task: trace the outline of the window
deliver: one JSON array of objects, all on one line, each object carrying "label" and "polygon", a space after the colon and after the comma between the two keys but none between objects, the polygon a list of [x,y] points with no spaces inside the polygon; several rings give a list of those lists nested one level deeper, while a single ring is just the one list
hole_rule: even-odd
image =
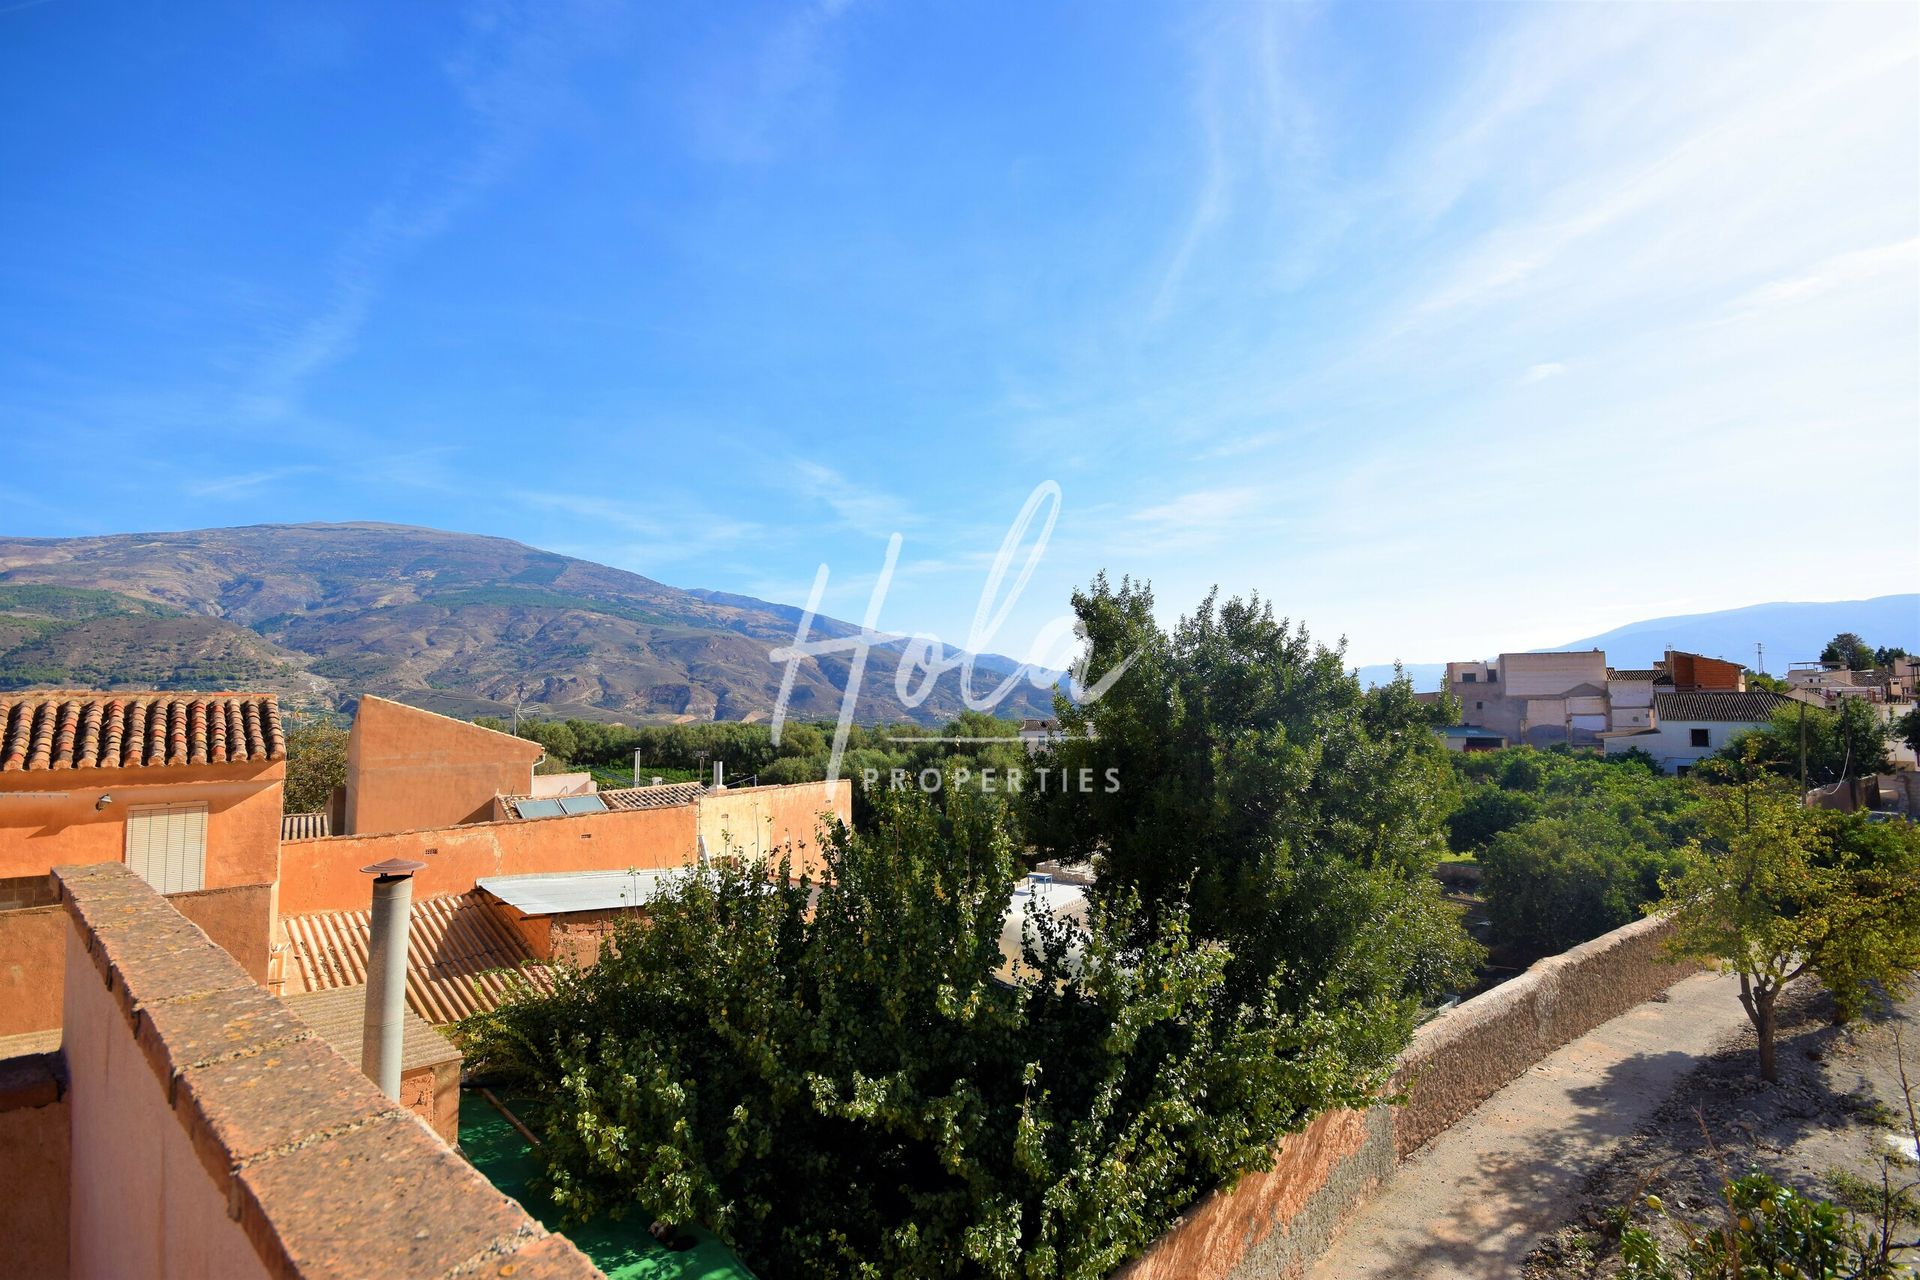
[{"label": "window", "polygon": [[1465,683],[1477,683],[1477,678],[1476,673],[1471,672],[1463,673],[1462,680]]},{"label": "window", "polygon": [[201,890],[204,885],[207,804],[200,803],[136,807],[129,810],[126,832],[126,860],[129,867],[162,894]]},{"label": "window", "polygon": [[1475,701],[1475,710],[1482,710],[1485,704],[1481,701]]},{"label": "window", "polygon": [[1710,746],[1709,730],[1702,728],[1690,729],[1690,745],[1695,748],[1706,748]]}]

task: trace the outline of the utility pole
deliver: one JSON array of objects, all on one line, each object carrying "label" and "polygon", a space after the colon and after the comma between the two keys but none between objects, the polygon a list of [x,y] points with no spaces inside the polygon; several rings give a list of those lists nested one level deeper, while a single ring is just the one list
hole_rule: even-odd
[{"label": "utility pole", "polygon": [[1802,696],[1799,700],[1799,762],[1800,784],[1803,802],[1807,787],[1807,749],[1805,712],[1807,704]]},{"label": "utility pole", "polygon": [[1766,671],[1764,663],[1764,645],[1760,642],[1756,642],[1756,671],[1758,674],[1765,675]]}]

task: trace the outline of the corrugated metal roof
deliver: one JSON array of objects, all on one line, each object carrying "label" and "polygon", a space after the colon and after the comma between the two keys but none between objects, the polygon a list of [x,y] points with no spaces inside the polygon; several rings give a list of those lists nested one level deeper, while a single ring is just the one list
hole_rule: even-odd
[{"label": "corrugated metal roof", "polygon": [[478,887],[524,914],[537,916],[638,906],[654,900],[670,877],[681,870],[605,870],[493,877],[478,880]]},{"label": "corrugated metal roof", "polygon": [[1655,719],[1694,722],[1766,723],[1775,708],[1787,702],[1787,698],[1768,692],[1707,691],[1681,694],[1656,694],[1654,701]]},{"label": "corrugated metal roof", "polygon": [[[361,1063],[364,1029],[365,986],[292,994],[282,998],[288,1007],[319,1036],[357,1068]],[[410,1009],[403,1014],[402,1051],[402,1071],[460,1061],[463,1056],[455,1046]]]},{"label": "corrugated metal roof", "polygon": [[323,838],[330,836],[330,815],[324,811],[315,813],[283,814],[281,840],[297,840]]},{"label": "corrugated metal roof", "polygon": [[[440,1026],[494,1007],[520,974],[538,983],[543,974],[525,943],[478,892],[425,898],[413,903],[409,934],[408,1005],[426,1021]],[[358,986],[366,984],[371,913],[358,909],[284,918],[291,959],[286,968],[288,994]]]}]

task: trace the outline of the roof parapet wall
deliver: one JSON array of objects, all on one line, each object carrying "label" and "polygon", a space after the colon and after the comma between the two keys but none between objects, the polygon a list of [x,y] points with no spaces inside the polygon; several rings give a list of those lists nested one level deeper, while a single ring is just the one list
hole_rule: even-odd
[{"label": "roof parapet wall", "polygon": [[[121,1046],[73,1046],[74,1168],[100,1168],[128,1185],[89,1188],[89,1198],[117,1204],[157,1188],[164,1171],[108,1152],[84,1153],[80,1142],[100,1126],[83,1124],[77,1109],[119,1107],[128,1089],[135,1107],[169,1110],[209,1181],[204,1196],[169,1162],[165,1212],[170,1228],[179,1202],[223,1203],[267,1274],[274,1277],[514,1275],[522,1280],[600,1275],[568,1240],[550,1234],[396,1103],[385,1096],[152,889],[121,864],[58,867],[53,871],[75,932],[67,1001],[100,1000],[89,978],[105,986],[107,1035],[127,1037],[152,1073],[154,1090],[111,1076],[113,1062],[128,1060]],[[115,1223],[87,1224],[75,1216],[74,1238],[113,1230]],[[68,1008],[68,1025],[99,1023]]]}]

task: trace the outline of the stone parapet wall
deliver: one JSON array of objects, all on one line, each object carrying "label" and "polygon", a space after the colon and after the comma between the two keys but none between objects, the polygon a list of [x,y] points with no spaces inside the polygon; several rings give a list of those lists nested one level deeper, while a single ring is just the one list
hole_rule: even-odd
[{"label": "stone parapet wall", "polygon": [[1281,1140],[1273,1169],[1245,1176],[1232,1190],[1214,1190],[1197,1202],[1137,1260],[1116,1273],[1125,1280],[1282,1280],[1302,1276],[1402,1161],[1549,1053],[1669,988],[1698,967],[1669,960],[1662,949],[1671,927],[1661,919],[1635,922],[1534,965],[1523,975],[1439,1015],[1419,1029],[1403,1054],[1389,1090],[1402,1101],[1360,1112],[1338,1111],[1320,1115],[1303,1132]]},{"label": "stone parapet wall", "polygon": [[404,1109],[379,1091],[198,928],[122,865],[100,864],[55,869],[71,921],[65,979],[65,1056],[71,1122],[68,1275],[81,1278],[142,1276],[315,1277],[500,1275],[585,1280],[599,1274],[569,1241],[549,1234]]},{"label": "stone parapet wall", "polygon": [[1535,964],[1521,976],[1461,1004],[1417,1029],[1392,1083],[1395,1092],[1407,1095],[1404,1105],[1394,1108],[1393,1133],[1397,1154],[1402,1159],[1451,1126],[1489,1096],[1555,1050],[1660,993],[1696,968],[1669,961],[1662,948],[1672,926],[1658,918],[1637,921]]}]

